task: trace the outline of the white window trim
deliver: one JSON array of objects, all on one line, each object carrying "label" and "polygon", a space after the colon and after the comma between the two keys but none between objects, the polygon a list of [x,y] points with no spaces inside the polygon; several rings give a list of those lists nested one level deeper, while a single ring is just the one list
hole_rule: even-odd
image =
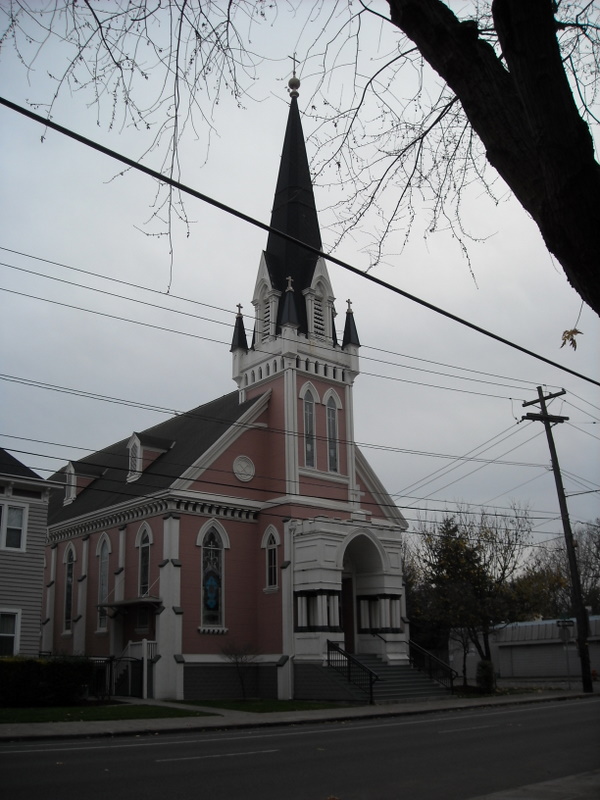
[{"label": "white window trim", "polygon": [[[28,512],[28,505],[10,500],[0,502],[0,506],[2,507],[0,527],[0,549],[9,552],[26,552],[27,542]],[[6,546],[6,539],[8,524],[8,512],[10,508],[17,508],[23,511],[20,548]]]},{"label": "white window trim", "polygon": [[[339,474],[340,470],[339,433],[339,407],[332,392],[325,403],[326,425],[327,453],[327,467],[328,471],[335,474]],[[333,410],[333,418],[332,425],[330,422],[330,410]],[[332,467],[332,449],[334,449],[334,459],[335,463]]]},{"label": "white window trim", "polygon": [[[210,519],[201,527],[196,540],[196,544],[200,549],[200,624],[197,630],[202,633],[210,633],[227,632],[227,628],[225,623],[226,617],[226,594],[225,590],[226,580],[226,566],[225,551],[230,549],[230,541],[227,532],[221,523],[215,519]],[[220,538],[222,555],[221,570],[221,619],[220,624],[214,625],[205,624],[203,617],[203,600],[204,586],[203,577],[204,539],[211,529],[214,529]]]},{"label": "white window trim", "polygon": [[[265,550],[265,586],[263,592],[268,593],[278,592],[279,588],[279,551],[278,549],[281,544],[281,539],[278,532],[274,526],[269,526],[264,532],[261,543],[261,548]],[[269,554],[271,550],[275,550],[275,583],[269,585]],[[274,544],[269,545],[272,536]]]},{"label": "white window trim", "polygon": [[132,482],[138,479],[142,473],[142,459],[143,455],[142,450],[142,446],[138,436],[133,434],[127,444],[128,456],[128,467],[127,482]]},{"label": "white window trim", "polygon": [[17,656],[20,651],[21,628],[22,608],[6,607],[2,606],[0,609],[0,614],[15,615],[15,630],[13,648],[13,656]]},{"label": "white window trim", "polygon": [[63,504],[66,505],[71,503],[75,500],[77,492],[76,480],[77,481],[75,470],[73,466],[70,462],[65,469],[65,491]]},{"label": "white window trim", "polygon": [[[302,386],[298,395],[302,401],[301,418],[302,422],[303,462],[302,466],[306,469],[318,469],[317,448],[317,408],[321,401],[319,394],[311,381],[307,381]],[[309,465],[308,461],[306,421],[307,396],[310,392],[313,406],[312,433],[313,463]]]},{"label": "white window trim", "polygon": [[[138,597],[145,597],[150,596],[151,582],[150,584],[151,570],[151,548],[153,544],[152,532],[149,526],[144,524],[137,533],[135,546],[138,548],[138,566],[137,585]],[[143,548],[148,548],[147,581],[147,589],[145,593],[142,593],[142,558]],[[147,536],[147,541],[144,542],[144,536]]]}]

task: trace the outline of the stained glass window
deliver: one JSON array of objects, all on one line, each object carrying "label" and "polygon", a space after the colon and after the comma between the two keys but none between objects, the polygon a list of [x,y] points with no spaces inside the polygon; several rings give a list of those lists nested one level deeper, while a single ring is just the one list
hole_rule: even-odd
[{"label": "stained glass window", "polygon": [[221,540],[216,530],[212,527],[204,537],[202,545],[202,624],[208,626],[222,626],[223,622],[222,595],[223,548]]}]

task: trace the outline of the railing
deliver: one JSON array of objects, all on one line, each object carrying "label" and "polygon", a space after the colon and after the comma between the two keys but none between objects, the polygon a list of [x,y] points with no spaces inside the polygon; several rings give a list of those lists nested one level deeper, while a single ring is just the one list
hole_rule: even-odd
[{"label": "railing", "polygon": [[122,654],[119,660],[124,666],[122,670],[127,669],[129,674],[129,682],[131,691],[132,670],[130,662],[134,660],[142,663],[142,685],[140,690],[142,699],[147,699],[148,695],[148,664],[156,657],[157,651],[157,642],[145,639],[138,641],[129,641]]},{"label": "railing", "polygon": [[374,683],[380,678],[377,674],[354,657],[342,649],[338,643],[328,640],[327,643],[327,665],[334,669],[345,677],[347,681],[358,687],[362,691],[368,694],[370,704],[374,704],[373,693],[373,689]]},{"label": "railing", "polygon": [[128,656],[134,658],[142,660],[144,657],[151,661],[156,656],[157,650],[157,643],[158,642],[144,639],[141,641],[130,641],[123,652],[122,657]]},{"label": "railing", "polygon": [[409,644],[409,657],[411,666],[425,673],[432,679],[448,688],[453,692],[453,686],[454,680],[458,677],[458,673],[446,663],[434,656],[426,650],[415,643],[411,641]]},{"label": "railing", "polygon": [[147,700],[149,692],[149,683],[151,664],[157,653],[157,641],[144,640],[135,642],[128,642],[121,655],[116,657],[112,656],[104,658],[92,658],[95,667],[91,690],[95,696],[103,700],[108,699],[116,694],[127,696],[137,696]]}]

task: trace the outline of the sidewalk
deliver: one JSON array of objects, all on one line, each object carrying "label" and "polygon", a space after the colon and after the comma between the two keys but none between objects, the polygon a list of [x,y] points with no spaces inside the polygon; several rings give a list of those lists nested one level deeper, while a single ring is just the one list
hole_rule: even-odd
[{"label": "sidewalk", "polygon": [[[182,732],[248,728],[396,717],[478,708],[532,704],[577,698],[598,702],[598,694],[590,695],[575,691],[543,690],[534,694],[516,695],[472,699],[451,697],[422,702],[408,702],[375,706],[361,706],[263,714],[195,706],[156,700],[128,700],[135,703],[165,706],[206,712],[212,716],[148,720],[135,720],[14,724],[0,725],[0,742],[16,741],[55,740],[82,737],[107,737],[131,735],[155,735],[162,732]],[[600,796],[600,767],[598,770],[482,796],[470,800],[598,800]]]},{"label": "sidewalk", "polygon": [[160,719],[0,724],[0,741],[34,740],[85,737],[155,734],[160,732],[203,731],[214,729],[229,729],[286,725],[404,716],[465,709],[528,704],[577,698],[598,699],[598,695],[587,695],[577,691],[562,691],[542,690],[535,693],[471,699],[467,698],[449,697],[427,701],[407,702],[378,705],[339,707],[301,711],[276,712],[263,714],[149,699],[145,700],[129,698],[125,702],[149,705],[163,706],[202,712],[212,716],[184,717]]}]

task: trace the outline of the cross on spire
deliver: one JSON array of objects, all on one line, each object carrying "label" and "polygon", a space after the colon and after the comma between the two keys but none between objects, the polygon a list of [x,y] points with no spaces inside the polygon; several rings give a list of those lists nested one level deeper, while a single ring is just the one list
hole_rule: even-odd
[{"label": "cross on spire", "polygon": [[295,51],[293,56],[287,56],[293,60],[293,75],[290,79],[288,83],[291,98],[298,98],[298,90],[300,86],[300,82],[296,75],[296,69],[297,63],[296,54]]}]

